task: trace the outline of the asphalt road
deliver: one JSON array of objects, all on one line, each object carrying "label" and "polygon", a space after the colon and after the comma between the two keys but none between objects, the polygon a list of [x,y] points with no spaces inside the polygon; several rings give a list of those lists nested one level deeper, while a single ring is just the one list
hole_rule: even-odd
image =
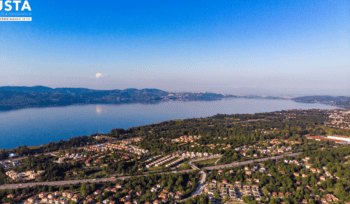
[{"label": "asphalt road", "polygon": [[[42,182],[30,183],[16,184],[12,184],[0,185],[0,190],[7,189],[25,188],[29,187],[45,185],[46,186],[57,186],[69,184],[91,183],[108,182],[114,181],[117,180],[122,180],[132,177],[130,176],[124,176],[122,177],[118,177],[114,179],[110,178],[91,179],[75,180],[64,181]],[[275,159],[280,159],[284,157],[282,156],[291,156],[293,157],[298,155],[302,153],[300,152],[298,153],[293,153],[286,155],[277,156],[246,161],[242,162],[234,162],[230,164],[207,167],[202,168],[202,169],[211,170],[215,169],[228,168],[241,165],[249,164],[255,162],[261,162],[270,159],[274,160]],[[156,173],[159,174],[180,173],[189,172],[193,170],[191,169],[189,170],[183,170],[174,172],[170,172]],[[190,163],[191,167],[192,165],[194,169],[198,169],[195,166]],[[138,176],[146,176],[149,174],[145,174],[143,175],[135,175]],[[204,183],[203,179],[200,181]]]},{"label": "asphalt road", "polygon": [[207,176],[205,172],[201,170],[196,166],[191,163],[191,161],[187,163],[191,166],[192,169],[196,170],[200,170],[201,176],[201,178],[198,185],[196,189],[192,194],[191,196],[187,198],[180,201],[181,202],[185,202],[186,200],[191,198],[195,196],[195,195],[199,195],[201,192],[203,186],[206,180],[206,176]]},{"label": "asphalt road", "polygon": [[[16,184],[12,184],[0,185],[0,190],[7,189],[25,188],[29,187],[46,185],[44,186],[57,186],[69,184],[73,184],[90,183],[109,182],[111,182],[117,180],[124,180],[129,178],[133,176],[122,176],[124,177],[108,178],[92,179],[72,180],[62,181],[42,182],[28,183]],[[184,173],[185,172],[187,173],[193,170],[191,169],[188,170],[183,170],[174,172],[170,172],[156,173],[159,174],[180,173]],[[145,174],[143,175],[134,175],[137,176],[146,176],[149,174]]]},{"label": "asphalt road", "polygon": [[237,166],[244,165],[256,162],[260,162],[265,161],[271,159],[271,160],[280,159],[284,157],[285,156],[289,156],[293,157],[301,154],[301,152],[297,153],[292,153],[290,154],[277,156],[264,158],[252,160],[241,162],[235,162],[228,164],[223,165],[219,165],[207,167],[203,167],[202,169],[211,170],[216,169],[229,168]]},{"label": "asphalt road", "polygon": [[220,156],[214,156],[204,157],[197,159],[192,159],[191,162],[195,162],[205,160],[216,158],[221,158],[222,155],[218,155]]}]

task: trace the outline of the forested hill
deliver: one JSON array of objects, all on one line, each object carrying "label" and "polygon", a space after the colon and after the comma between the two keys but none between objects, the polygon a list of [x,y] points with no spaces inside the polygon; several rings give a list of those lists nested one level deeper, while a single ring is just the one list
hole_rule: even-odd
[{"label": "forested hill", "polygon": [[44,107],[63,106],[77,104],[114,104],[137,103],[155,103],[172,100],[188,101],[195,100],[214,100],[221,99],[225,97],[237,97],[232,95],[226,95],[211,93],[173,93],[164,91],[157,89],[129,89],[121,90],[117,89],[111,90],[97,90],[82,88],[57,88],[55,89],[43,86],[27,87],[16,87],[6,86],[4,87],[0,87],[0,110],[9,110],[33,107]]},{"label": "forested hill", "polygon": [[318,103],[327,104],[344,108],[350,108],[350,97],[344,96],[336,96],[338,97],[330,96],[306,96],[302,97],[299,97],[292,99],[297,102],[310,103]]}]

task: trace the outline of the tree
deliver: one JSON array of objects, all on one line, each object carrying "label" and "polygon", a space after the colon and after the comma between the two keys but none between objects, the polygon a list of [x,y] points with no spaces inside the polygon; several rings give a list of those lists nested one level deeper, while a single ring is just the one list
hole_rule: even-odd
[{"label": "tree", "polygon": [[218,198],[220,198],[218,193],[217,190],[214,190],[214,198],[218,200],[220,199]]}]

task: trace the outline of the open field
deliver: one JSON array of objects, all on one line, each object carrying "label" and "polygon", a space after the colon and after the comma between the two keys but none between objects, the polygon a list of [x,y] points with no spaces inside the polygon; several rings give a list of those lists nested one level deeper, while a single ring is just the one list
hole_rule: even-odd
[{"label": "open field", "polygon": [[213,158],[215,159],[211,159],[199,161],[194,163],[194,165],[195,165],[200,168],[203,167],[209,166],[213,166],[215,165],[215,161],[219,159],[217,158]]}]

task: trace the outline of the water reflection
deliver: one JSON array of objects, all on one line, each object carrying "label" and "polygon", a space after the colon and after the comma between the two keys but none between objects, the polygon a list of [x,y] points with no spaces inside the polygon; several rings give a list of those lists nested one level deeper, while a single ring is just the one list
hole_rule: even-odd
[{"label": "water reflection", "polygon": [[81,105],[60,107],[23,109],[16,111],[0,112],[0,149],[4,148],[8,149],[22,145],[39,145],[51,142],[57,142],[61,139],[65,140],[74,137],[93,134],[99,132],[109,132],[115,128],[122,128],[126,129],[135,126],[157,123],[163,121],[177,119],[206,117],[221,113],[225,114],[267,112],[279,110],[296,109],[309,109],[313,108],[320,109],[332,109],[337,107],[320,104],[309,104],[299,103],[289,100],[246,99],[229,99],[222,101],[217,101],[167,102],[156,104],[129,104],[119,105],[101,104]]},{"label": "water reflection", "polygon": [[100,106],[96,106],[96,114],[98,114],[98,115],[102,113],[102,107]]}]

